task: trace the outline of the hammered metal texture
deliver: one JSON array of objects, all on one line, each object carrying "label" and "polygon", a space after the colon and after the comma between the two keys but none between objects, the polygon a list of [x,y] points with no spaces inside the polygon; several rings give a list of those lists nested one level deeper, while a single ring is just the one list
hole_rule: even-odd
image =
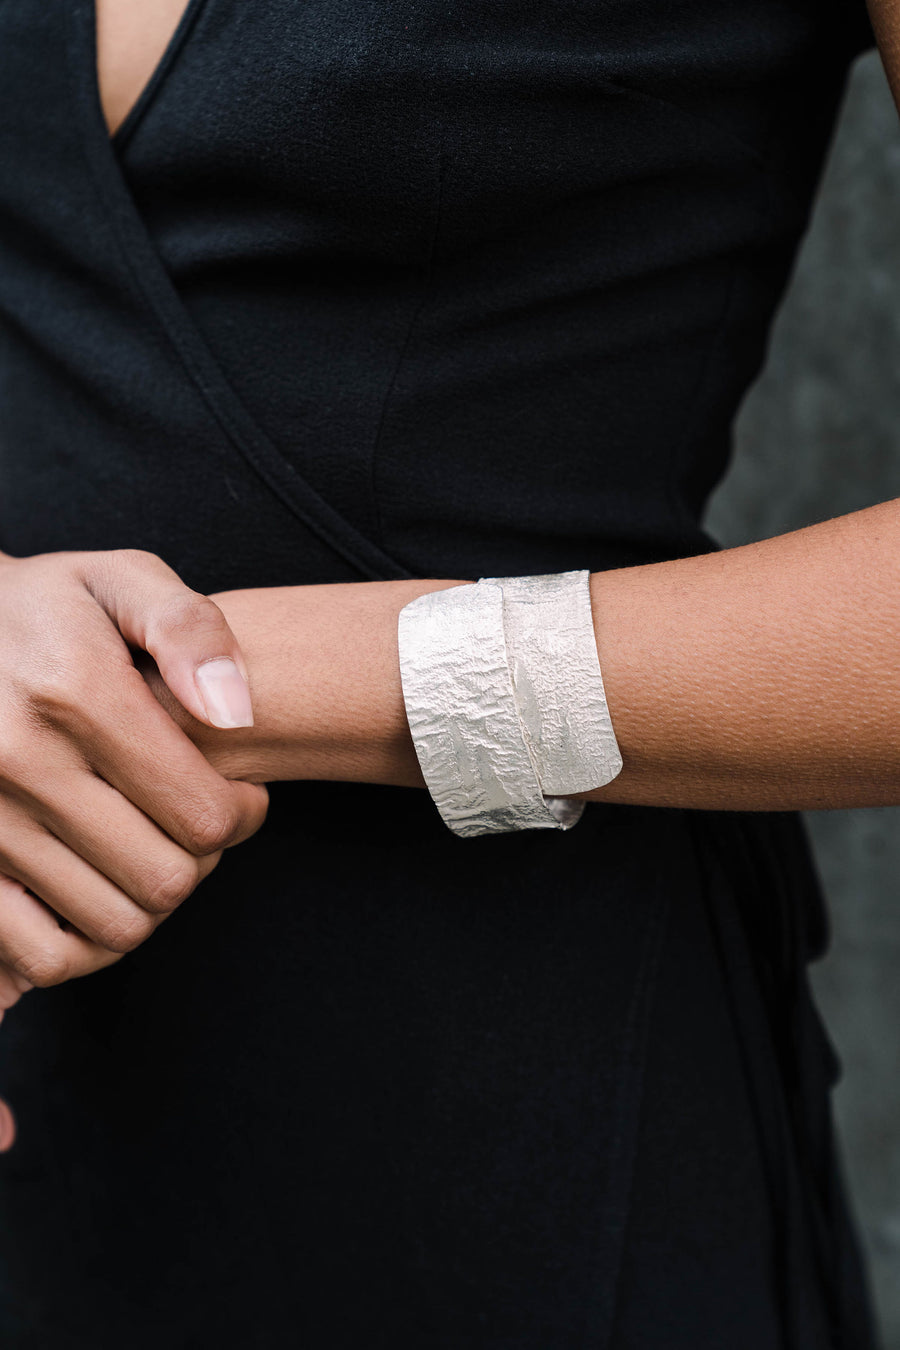
[{"label": "hammered metal texture", "polygon": [[611,782],[622,769],[622,758],[611,721],[602,678],[593,623],[588,570],[553,574],[485,579],[502,586],[505,639],[517,706],[542,791],[548,795],[584,792]]},{"label": "hammered metal texture", "polygon": [[488,580],[424,594],[402,608],[398,624],[401,681],[411,733],[426,783],[444,822],[461,837],[536,828],[571,828],[583,814],[584,802],[545,802],[518,716],[508,663],[504,636],[502,588]]}]

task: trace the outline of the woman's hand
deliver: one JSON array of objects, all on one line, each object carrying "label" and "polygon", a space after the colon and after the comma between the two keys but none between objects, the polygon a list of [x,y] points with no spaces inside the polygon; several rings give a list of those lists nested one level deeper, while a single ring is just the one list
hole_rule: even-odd
[{"label": "woman's hand", "polygon": [[253,721],[241,651],[219,608],[191,590],[158,557],[131,550],[94,553],[54,553],[19,560],[0,554],[0,1010],[10,1007],[30,987],[52,985],[102,968],[143,942],[217,864],[224,848],[250,837],[264,820],[268,800],[264,787],[222,778],[164,711],[134,665],[130,647],[151,653],[172,696],[197,724],[238,727]]}]

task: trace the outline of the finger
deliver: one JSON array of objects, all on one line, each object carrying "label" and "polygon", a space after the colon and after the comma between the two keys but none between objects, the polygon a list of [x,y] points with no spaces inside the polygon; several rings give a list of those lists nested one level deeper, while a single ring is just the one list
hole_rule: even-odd
[{"label": "finger", "polygon": [[16,1136],[16,1128],[14,1116],[8,1104],[0,1098],[0,1152],[8,1151],[13,1146]]},{"label": "finger", "polygon": [[[30,982],[10,968],[0,963],[0,1023],[9,1008],[15,1005],[24,994],[34,987]],[[0,874],[0,881],[11,881],[15,885],[14,879]]]},{"label": "finger", "polygon": [[[0,965],[0,1023],[2,1023],[6,1010],[14,1005],[33,986],[21,976],[4,965]],[[8,1151],[15,1141],[16,1135],[15,1119],[8,1104],[0,1098],[0,1152]]]},{"label": "finger", "polygon": [[[148,913],[165,915],[177,908],[218,865],[223,851],[199,856],[183,848],[114,787],[83,768],[55,777],[40,803],[29,803],[28,815]],[[7,841],[4,852],[11,853],[12,827],[3,825],[3,808],[0,804],[0,830]],[[28,861],[33,856],[26,846],[23,855]],[[40,886],[27,884],[40,895]]]},{"label": "finger", "polygon": [[[263,823],[268,807],[268,794],[263,786],[223,778],[159,704],[139,673],[130,666],[134,678],[110,688],[103,702],[104,716],[101,721],[93,707],[83,707],[79,714],[78,736],[92,770],[154,821],[171,838],[194,855],[211,854],[249,838]],[[29,785],[37,798],[46,800],[46,779]]]},{"label": "finger", "polygon": [[45,988],[97,971],[120,960],[121,955],[96,945],[77,931],[61,927],[58,919],[41,900],[30,894],[21,883],[8,877],[0,878],[0,962],[34,986]]},{"label": "finger", "polygon": [[253,717],[246,663],[235,637],[216,602],[188,588],[173,570],[155,555],[137,550],[118,550],[89,556],[85,578],[91,592],[113,620],[126,641],[152,655],[167,686],[187,711],[204,723],[221,729],[253,726]]},{"label": "finger", "polygon": [[8,1009],[15,1005],[24,994],[33,988],[30,982],[10,968],[0,964],[0,1022]]},{"label": "finger", "polygon": [[[97,945],[118,953],[129,952],[145,941],[165,917],[176,909],[216,865],[217,857],[198,859],[174,845],[132,807],[130,813],[164,841],[164,862],[156,867],[151,863],[141,884],[145,889],[143,903],[113,881],[72,848],[17,807],[0,801],[0,856],[5,874],[15,879]],[[120,859],[127,861],[132,853],[120,838],[116,841]]]}]

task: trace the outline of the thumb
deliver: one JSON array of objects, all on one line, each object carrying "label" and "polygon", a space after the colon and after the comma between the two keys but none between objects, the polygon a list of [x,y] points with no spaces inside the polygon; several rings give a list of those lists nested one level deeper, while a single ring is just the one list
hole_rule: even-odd
[{"label": "thumb", "polygon": [[129,643],[151,654],[166,685],[182,706],[199,721],[217,728],[249,727],[254,724],[246,664],[236,639],[219,607],[209,598],[189,589],[172,569],[155,555],[137,550],[117,550],[97,555],[85,567],[85,583]]}]

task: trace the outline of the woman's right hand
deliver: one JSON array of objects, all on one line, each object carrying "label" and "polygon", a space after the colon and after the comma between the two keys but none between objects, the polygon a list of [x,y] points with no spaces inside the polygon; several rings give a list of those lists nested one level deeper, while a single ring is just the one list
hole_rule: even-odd
[{"label": "woman's right hand", "polygon": [[0,554],[0,1015],[31,987],[53,985],[107,966],[143,942],[217,864],[224,848],[250,837],[264,821],[268,800],[265,787],[223,778],[161,707],[134,664],[130,648],[149,652],[174,696],[197,719],[220,727],[252,724],[244,658],[220,610],[211,600],[190,590],[158,556],[138,551],[48,553],[21,560]]}]

